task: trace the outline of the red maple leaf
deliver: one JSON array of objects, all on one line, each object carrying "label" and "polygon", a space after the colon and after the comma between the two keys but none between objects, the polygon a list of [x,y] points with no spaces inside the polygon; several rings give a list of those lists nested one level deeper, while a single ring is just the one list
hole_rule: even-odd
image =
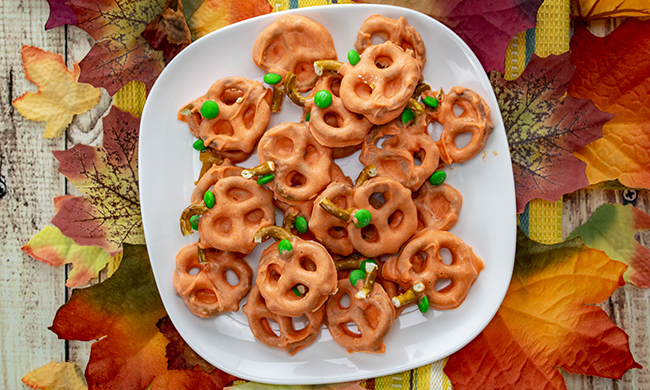
[{"label": "red maple leaf", "polygon": [[50,10],[50,14],[45,26],[46,30],[54,28],[63,25],[75,25],[77,21],[76,13],[65,4],[67,0],[47,0],[49,4]]}]

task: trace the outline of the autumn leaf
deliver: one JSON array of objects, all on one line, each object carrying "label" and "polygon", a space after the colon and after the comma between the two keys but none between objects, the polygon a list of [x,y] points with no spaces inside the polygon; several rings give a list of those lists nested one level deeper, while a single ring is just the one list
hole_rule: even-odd
[{"label": "autumn leaf", "polygon": [[266,384],[254,382],[248,382],[240,385],[225,388],[228,390],[363,390],[364,388],[360,386],[359,382],[353,382],[335,383],[311,385],[282,385]]},{"label": "autumn leaf", "polygon": [[67,362],[56,363],[51,361],[49,364],[32,371],[22,378],[22,382],[31,388],[35,389],[50,390],[88,390],[85,379],[81,370],[76,364]]},{"label": "autumn leaf", "polygon": [[585,173],[585,163],[576,158],[572,153],[580,147],[600,137],[602,127],[612,116],[596,109],[591,101],[566,96],[568,84],[575,70],[569,62],[569,52],[558,56],[554,55],[543,58],[533,55],[523,74],[514,81],[505,80],[502,75],[494,71],[490,72],[490,81],[496,94],[506,130],[514,170],[518,213],[523,212],[527,202],[535,197],[555,202],[561,196],[587,186],[588,182]]},{"label": "autumn leaf", "polygon": [[38,86],[38,93],[28,92],[11,102],[21,114],[31,120],[47,122],[44,137],[51,138],[59,136],[65,131],[75,115],[88,111],[98,103],[100,98],[100,90],[88,84],[79,83],[80,69],[78,64],[74,64],[72,72],[67,68],[63,59],[60,55],[30,46],[23,46],[21,52],[25,74],[25,78]]},{"label": "autumn leaf", "polygon": [[164,67],[161,53],[154,50],[141,35],[148,23],[163,11],[164,0],[70,0],[65,3],[76,13],[79,27],[91,35],[97,41],[85,58],[80,62],[81,72],[80,80],[106,89],[111,96],[123,86],[133,80],[143,81],[149,90]]},{"label": "autumn leaf", "polygon": [[63,235],[58,228],[47,226],[20,249],[33,258],[53,266],[59,266],[68,263],[72,263],[73,267],[67,278],[66,287],[76,287],[84,284],[93,278],[96,278],[101,270],[105,268],[110,259],[110,255],[101,248],[93,246],[80,246],[75,244],[73,240]]},{"label": "autumn leaf", "polygon": [[568,89],[569,94],[577,98],[592,100],[598,109],[615,114],[614,118],[603,126],[603,137],[579,149],[574,155],[587,163],[586,172],[590,185],[617,179],[623,185],[633,188],[650,188],[650,108],[647,103],[650,98],[650,58],[647,54],[650,50],[650,22],[629,19],[604,38],[593,36],[584,26],[576,24],[570,44],[571,52],[571,61],[576,70]]},{"label": "autumn leaf", "polygon": [[59,228],[64,235],[71,238],[79,245],[98,246],[113,254],[120,251],[122,243],[143,244],[144,240],[138,190],[137,145],[139,130],[139,119],[130,114],[113,107],[108,115],[102,119],[104,132],[103,147],[94,147],[78,144],[68,150],[52,152],[60,163],[59,170],[84,196],[68,198],[60,202],[60,209],[51,221]]},{"label": "autumn leaf", "polygon": [[182,2],[175,0],[167,0],[165,6],[165,10],[146,26],[145,30],[141,34],[154,49],[162,51],[165,63],[169,63],[176,55],[191,43],[191,35],[185,19]]},{"label": "autumn leaf", "polygon": [[513,277],[503,302],[495,316],[482,333],[466,346],[451,356],[444,369],[456,390],[505,388],[522,390],[533,389],[566,389],[560,367],[572,373],[613,378],[619,378],[630,368],[641,368],[630,353],[627,335],[611,321],[602,309],[594,304],[602,302],[624,284],[623,275],[627,265],[610,259],[601,251],[589,248],[576,239],[553,245],[544,245],[531,240],[519,229]]},{"label": "autumn leaf", "polygon": [[571,18],[576,20],[587,21],[609,18],[638,17],[646,17],[650,16],[650,9],[648,9],[648,4],[646,0],[574,0],[571,14]]},{"label": "autumn leaf", "polygon": [[[169,369],[178,370],[192,369],[193,367],[198,366],[206,373],[212,373],[216,368],[201,357],[193,350],[189,346],[182,338],[169,318],[165,317],[158,322],[157,326],[162,334],[170,341],[166,349]],[[227,376],[225,383],[226,385],[238,378],[231,376]]]},{"label": "autumn leaf", "polygon": [[587,246],[604,251],[610,258],[627,264],[628,268],[624,276],[626,281],[638,287],[646,288],[650,287],[650,250],[636,241],[634,236],[636,232],[650,229],[650,215],[631,205],[605,204],[596,209],[587,222],[575,229],[567,239],[571,239],[579,236]]},{"label": "autumn leaf", "polygon": [[125,244],[123,261],[114,275],[100,283],[84,289],[74,289],[70,298],[58,311],[50,328],[60,339],[85,341],[98,340],[93,343],[85,374],[90,389],[144,389],[159,375],[167,371],[167,362],[165,356],[165,348],[168,342],[155,325],[159,319],[166,315],[152,272],[146,247]]},{"label": "autumn leaf", "polygon": [[265,0],[238,1],[222,0],[205,0],[198,8],[188,20],[188,24],[192,33],[193,39],[198,39],[215,30],[240,21],[254,17],[270,13],[272,9],[271,5]]},{"label": "autumn leaf", "polygon": [[509,0],[496,2],[480,0],[434,0],[430,1],[412,0],[370,0],[364,1],[354,0],[361,2],[395,5],[410,8],[431,16],[444,24],[456,33],[472,50],[476,55],[486,71],[495,70],[501,73],[505,73],[505,59],[508,45],[513,37],[523,31],[535,27],[536,23],[537,11],[544,0]]},{"label": "autumn leaf", "polygon": [[76,15],[72,9],[71,9],[65,4],[67,0],[47,0],[50,8],[50,14],[48,19],[45,25],[46,30],[54,28],[63,25],[75,25],[77,21]]}]

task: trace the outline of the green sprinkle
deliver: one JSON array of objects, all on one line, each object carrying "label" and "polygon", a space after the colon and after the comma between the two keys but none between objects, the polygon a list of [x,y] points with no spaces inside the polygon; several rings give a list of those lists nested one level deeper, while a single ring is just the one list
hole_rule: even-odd
[{"label": "green sprinkle", "polygon": [[355,50],[353,49],[349,51],[347,55],[349,63],[354,66],[355,65],[360,61],[360,57],[358,52]]},{"label": "green sprinkle", "polygon": [[293,248],[291,243],[290,241],[286,239],[282,239],[278,244],[278,251],[280,255],[284,258],[288,258],[292,253]]},{"label": "green sprinkle", "polygon": [[297,216],[294,222],[294,225],[297,231],[302,234],[306,233],[309,229],[308,224],[305,218],[301,216]]},{"label": "green sprinkle", "polygon": [[210,208],[214,207],[215,203],[215,198],[214,194],[210,191],[209,190],[204,193],[204,202],[206,206],[206,207]]},{"label": "green sprinkle", "polygon": [[407,108],[405,108],[402,114],[401,118],[403,123],[407,124],[408,123],[415,119],[415,115],[411,109]]},{"label": "green sprinkle", "polygon": [[311,112],[307,113],[305,120],[306,122],[310,121],[310,117],[311,113],[309,113]]},{"label": "green sprinkle", "polygon": [[292,287],[292,289],[291,289],[296,296],[301,297],[301,295],[298,289],[296,288],[298,287]]},{"label": "green sprinkle", "polygon": [[362,228],[367,226],[370,224],[372,217],[369,211],[364,209],[359,209],[354,215],[354,219],[357,220],[353,223],[359,228]]},{"label": "green sprinkle", "polygon": [[200,217],[200,215],[192,215],[194,216],[190,217],[190,223],[193,230],[198,230],[198,225]]},{"label": "green sprinkle", "polygon": [[332,96],[330,92],[325,90],[320,90],[315,94],[314,98],[314,102],[317,106],[321,108],[325,108],[329,107],[332,103]]},{"label": "green sprinkle", "polygon": [[360,270],[365,271],[366,269],[366,264],[369,263],[375,263],[373,264],[377,265],[377,262],[371,259],[366,259],[368,260],[364,260],[360,265]]},{"label": "green sprinkle", "polygon": [[279,74],[273,73],[266,73],[263,79],[265,83],[272,85],[279,83],[282,79],[282,78]]},{"label": "green sprinkle", "polygon": [[427,296],[425,295],[424,295],[418,304],[418,306],[419,310],[423,313],[425,313],[428,311],[429,307],[429,300]]},{"label": "green sprinkle", "polygon": [[206,119],[212,119],[216,117],[218,115],[219,111],[219,107],[217,103],[215,101],[211,100],[206,100],[203,104],[200,110],[202,116]]},{"label": "green sprinkle", "polygon": [[430,184],[435,185],[433,186],[438,186],[444,183],[446,179],[446,175],[447,176],[445,171],[436,171],[430,176],[429,180]]},{"label": "green sprinkle", "polygon": [[364,279],[365,277],[365,272],[359,269],[355,269],[357,270],[353,270],[350,274],[350,281],[353,286],[356,286],[356,283],[360,280]]},{"label": "green sprinkle", "polygon": [[202,139],[197,139],[193,144],[193,148],[198,151],[202,151],[207,149]]},{"label": "green sprinkle", "polygon": [[257,180],[257,184],[259,185],[263,185],[267,184],[273,180],[274,178],[274,174],[271,173],[260,177]]},{"label": "green sprinkle", "polygon": [[439,104],[438,100],[436,98],[429,96],[425,96],[422,100],[423,103],[427,106],[433,108],[437,108]]}]

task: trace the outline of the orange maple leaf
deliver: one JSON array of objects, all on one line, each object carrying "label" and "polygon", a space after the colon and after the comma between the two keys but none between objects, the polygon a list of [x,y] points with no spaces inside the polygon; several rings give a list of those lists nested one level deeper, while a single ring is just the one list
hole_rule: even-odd
[{"label": "orange maple leaf", "polygon": [[577,67],[568,89],[569,95],[584,99],[591,99],[599,110],[615,114],[613,118],[603,126],[603,137],[581,148],[573,154],[587,163],[586,173],[590,184],[618,179],[624,186],[635,188],[650,188],[650,107],[646,104],[650,97],[650,58],[647,54],[650,50],[650,22],[629,19],[606,37],[593,36],[584,26],[576,25],[571,43],[571,63]]},{"label": "orange maple leaf", "polygon": [[191,31],[193,38],[197,39],[209,33],[218,29],[237,22],[254,17],[270,13],[272,9],[268,2],[264,0],[245,1],[205,0],[188,20],[188,25]]},{"label": "orange maple leaf", "polygon": [[67,68],[61,56],[32,46],[23,46],[21,51],[26,79],[39,86],[37,93],[28,92],[11,102],[21,114],[30,120],[47,121],[44,137],[53,138],[62,134],[66,129],[76,114],[80,114],[94,107],[100,101],[100,90],[88,84],[78,83],[80,68],[78,64],[74,64],[72,71]]},{"label": "orange maple leaf", "polygon": [[571,15],[572,19],[587,21],[610,18],[633,17],[645,17],[650,16],[650,9],[648,9],[648,4],[646,0],[574,0]]},{"label": "orange maple leaf", "polygon": [[617,289],[624,284],[623,275],[627,265],[610,259],[604,252],[589,248],[577,239],[553,245],[544,245],[531,240],[519,230],[513,277],[503,303],[493,319],[479,336],[458,352],[452,355],[444,369],[457,390],[503,388],[524,389],[566,389],[559,367],[573,373],[619,378],[630,368],[641,368],[630,353],[627,335],[611,321],[603,310],[594,304],[604,301]]}]

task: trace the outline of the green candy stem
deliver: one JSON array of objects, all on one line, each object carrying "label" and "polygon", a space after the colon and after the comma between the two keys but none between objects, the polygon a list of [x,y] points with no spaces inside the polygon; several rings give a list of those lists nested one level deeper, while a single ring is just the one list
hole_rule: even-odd
[{"label": "green candy stem", "polygon": [[200,111],[202,116],[206,119],[212,119],[216,117],[218,115],[219,111],[219,107],[217,103],[215,101],[211,100],[206,100],[201,107]]},{"label": "green candy stem", "polygon": [[278,83],[282,80],[282,78],[279,74],[273,73],[266,73],[263,79],[265,81],[264,82],[270,85],[274,85]]},{"label": "green candy stem", "polygon": [[372,219],[372,217],[369,211],[365,209],[360,209],[354,214],[353,221],[356,227],[361,228],[363,228],[369,225]]},{"label": "green candy stem", "polygon": [[365,272],[359,269],[356,269],[351,272],[349,277],[350,279],[350,283],[354,286],[356,286],[356,284],[359,280],[363,280],[365,277]]},{"label": "green candy stem", "polygon": [[349,63],[354,66],[355,65],[360,61],[360,56],[358,52],[355,50],[353,49],[349,51],[347,55]]},{"label": "green candy stem", "polygon": [[315,94],[314,99],[314,103],[320,108],[325,108],[329,107],[332,103],[332,96],[330,92],[326,90],[320,90]]},{"label": "green candy stem", "polygon": [[200,215],[193,215],[190,219],[190,223],[193,230],[198,230],[198,224],[200,217]]},{"label": "green candy stem", "polygon": [[198,151],[202,151],[207,149],[207,147],[205,145],[203,140],[201,139],[197,139],[193,144],[193,148]]},{"label": "green candy stem", "polygon": [[420,312],[425,313],[429,310],[429,300],[427,296],[425,295],[424,295],[418,304],[418,309],[419,307]]},{"label": "green candy stem", "polygon": [[302,234],[306,233],[309,229],[308,224],[305,218],[301,216],[297,216],[294,222],[294,225],[297,231],[301,234]]},{"label": "green candy stem", "polygon": [[282,239],[278,244],[278,251],[281,257],[286,258],[290,257],[292,253],[293,248],[291,242],[286,239]]},{"label": "green candy stem", "polygon": [[206,206],[207,207],[211,209],[215,204],[215,198],[214,194],[210,191],[206,191],[204,194],[204,202]]},{"label": "green candy stem", "polygon": [[273,180],[274,178],[274,174],[269,174],[262,176],[257,179],[257,184],[259,185],[263,185],[267,184]]},{"label": "green candy stem", "polygon": [[445,181],[447,176],[445,171],[436,171],[430,176],[429,181],[431,185],[437,186],[442,185]]}]

